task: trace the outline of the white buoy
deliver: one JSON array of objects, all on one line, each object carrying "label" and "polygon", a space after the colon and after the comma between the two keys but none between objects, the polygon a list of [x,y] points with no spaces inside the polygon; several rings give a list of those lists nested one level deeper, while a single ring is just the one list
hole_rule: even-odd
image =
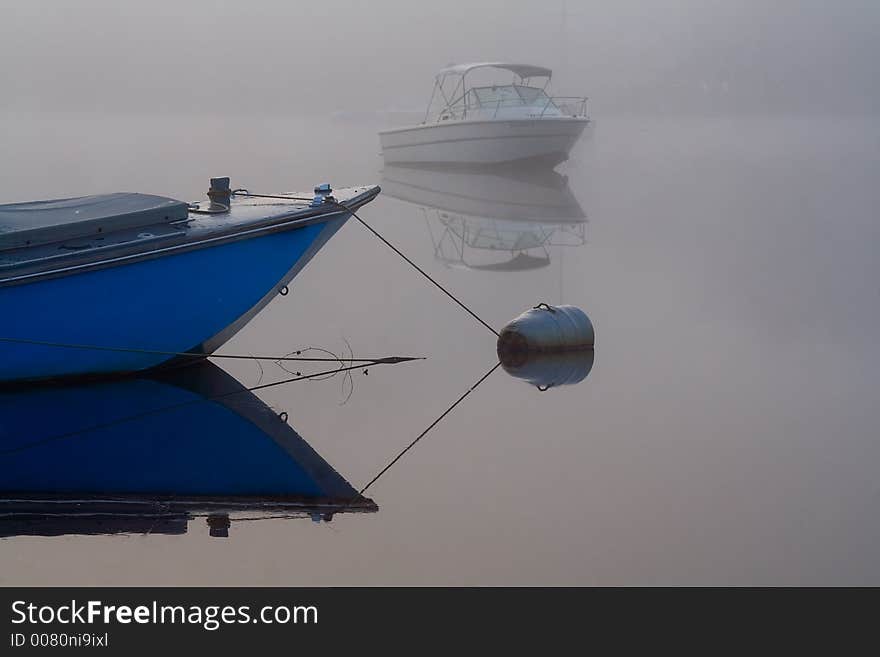
[{"label": "white buoy", "polygon": [[585,313],[577,307],[569,305],[552,306],[543,303],[525,312],[507,324],[500,332],[497,343],[497,351],[502,362],[516,358],[516,354],[544,353],[593,349],[595,338],[592,323]]}]

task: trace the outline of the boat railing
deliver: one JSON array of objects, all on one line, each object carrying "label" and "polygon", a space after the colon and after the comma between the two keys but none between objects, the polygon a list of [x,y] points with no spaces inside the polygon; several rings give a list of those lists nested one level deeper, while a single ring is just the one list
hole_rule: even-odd
[{"label": "boat railing", "polygon": [[[499,111],[503,109],[528,107],[534,109],[538,118],[542,118],[549,112],[554,112],[558,111],[560,115],[581,118],[586,118],[588,97],[576,97],[554,96],[547,98],[543,106],[539,103],[529,104],[516,99],[504,100],[500,99],[494,103],[494,109],[493,118],[498,118]],[[492,104],[481,103],[469,109],[492,109]],[[466,117],[468,108],[466,106],[461,118]]]},{"label": "boat railing", "polygon": [[578,97],[554,96],[548,98],[546,103],[539,117],[543,117],[548,110],[552,108],[558,110],[562,115],[580,118],[585,118],[587,115],[587,97]]},{"label": "boat railing", "polygon": [[528,108],[532,117],[542,118],[548,113],[579,118],[586,118],[588,97],[548,96],[545,102],[537,102],[531,103],[518,99],[499,99],[494,102],[462,102],[447,105],[437,116],[436,121],[441,122],[451,120],[462,120],[467,118],[468,114],[476,111],[485,112],[493,112],[492,119],[499,118],[499,111],[514,108],[519,109]]}]

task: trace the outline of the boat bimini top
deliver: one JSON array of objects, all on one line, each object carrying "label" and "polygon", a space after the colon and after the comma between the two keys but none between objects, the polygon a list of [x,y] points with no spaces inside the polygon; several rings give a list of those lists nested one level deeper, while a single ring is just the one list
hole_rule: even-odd
[{"label": "boat bimini top", "polygon": [[[547,94],[547,88],[552,77],[552,69],[535,65],[498,62],[476,63],[450,65],[440,70],[435,77],[435,83],[423,123],[441,122],[455,120],[527,119],[572,117],[586,118],[586,97],[552,97]],[[494,84],[482,86],[468,86],[467,75],[476,69],[496,69],[513,73],[513,78],[509,84]],[[533,78],[544,78],[543,84],[537,87],[530,84]]]},{"label": "boat bimini top", "polygon": [[506,70],[512,72],[522,80],[526,80],[533,77],[541,77],[552,78],[552,70],[544,67],[526,64],[517,64],[498,62],[483,62],[476,63],[452,65],[438,71],[437,78],[449,75],[463,76],[474,69],[485,68],[492,68]]}]

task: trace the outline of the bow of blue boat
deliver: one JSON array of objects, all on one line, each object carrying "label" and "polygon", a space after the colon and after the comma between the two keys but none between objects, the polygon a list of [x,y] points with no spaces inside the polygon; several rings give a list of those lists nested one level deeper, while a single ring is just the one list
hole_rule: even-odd
[{"label": "bow of blue boat", "polygon": [[211,186],[210,201],[194,204],[142,194],[120,194],[0,206],[0,383],[137,372],[166,364],[178,353],[210,354],[223,344],[289,284],[355,210],[374,199],[381,190],[376,186],[335,189],[320,185],[313,194],[254,195]]}]

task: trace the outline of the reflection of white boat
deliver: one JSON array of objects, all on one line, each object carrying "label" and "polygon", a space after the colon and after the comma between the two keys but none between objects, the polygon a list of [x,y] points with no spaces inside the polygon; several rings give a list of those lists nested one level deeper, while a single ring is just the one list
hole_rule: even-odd
[{"label": "reflection of white boat", "polygon": [[[379,132],[385,163],[497,163],[531,159],[557,163],[565,160],[588,123],[585,97],[551,97],[545,92],[553,72],[549,69],[538,66],[495,62],[456,65],[443,69],[437,75],[423,124]],[[468,86],[467,75],[477,69],[495,69],[514,73],[514,79],[511,83]],[[531,86],[530,80],[545,79],[543,86]]]},{"label": "reflection of white boat", "polygon": [[586,243],[586,216],[563,176],[550,169],[510,168],[489,173],[461,170],[385,166],[382,177],[382,188],[388,196],[419,205],[428,225],[437,258],[448,265],[481,270],[509,271],[539,268],[550,264],[550,248],[556,246],[578,246]]}]

